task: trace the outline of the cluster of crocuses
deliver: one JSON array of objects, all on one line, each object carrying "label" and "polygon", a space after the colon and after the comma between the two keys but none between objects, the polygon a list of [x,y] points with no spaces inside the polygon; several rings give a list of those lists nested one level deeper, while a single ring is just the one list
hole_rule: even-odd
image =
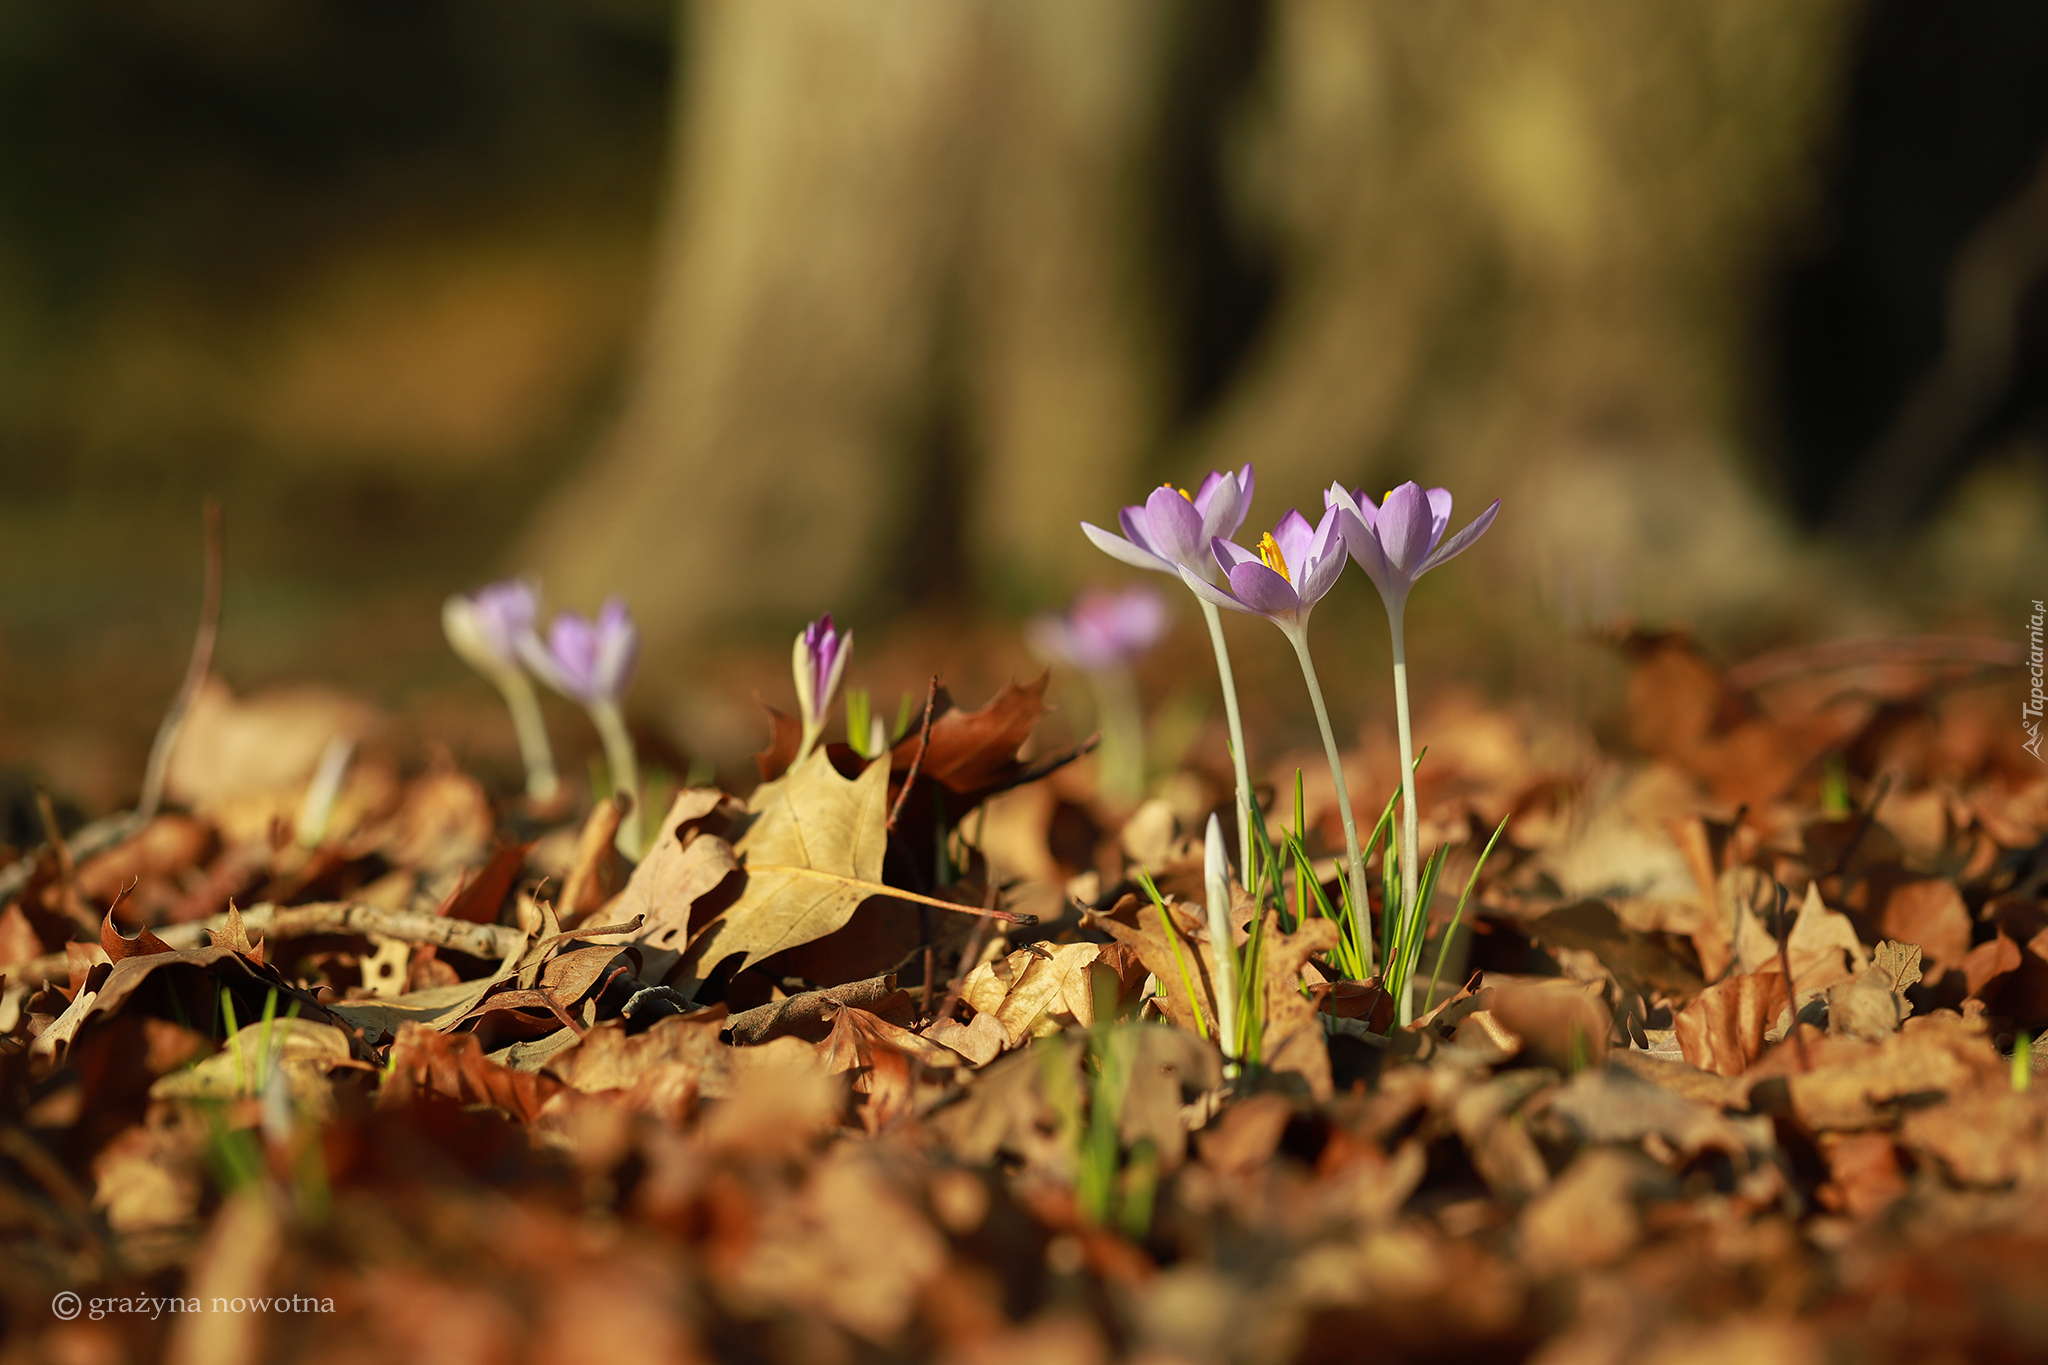
[{"label": "cluster of crocuses", "polygon": [[629,857],[638,858],[643,850],[637,758],[621,707],[638,655],[638,633],[625,605],[616,598],[606,601],[595,619],[571,610],[556,614],[543,637],[538,629],[538,595],[530,581],[515,579],[492,584],[473,593],[451,595],[443,605],[443,625],[450,644],[461,657],[498,688],[510,709],[527,773],[527,792],[537,805],[555,801],[560,785],[543,720],[528,673],[585,708],[601,737],[613,791],[632,798],[619,827],[616,846]]},{"label": "cluster of crocuses", "polygon": [[[1493,524],[1498,499],[1461,531],[1445,540],[1452,508],[1451,493],[1404,482],[1375,504],[1364,492],[1333,483],[1323,496],[1325,512],[1315,525],[1292,509],[1249,550],[1233,540],[1246,517],[1253,494],[1253,470],[1246,464],[1239,472],[1213,471],[1193,493],[1167,483],[1120,513],[1121,536],[1085,522],[1081,528],[1101,550],[1135,567],[1177,575],[1196,596],[1208,625],[1223,693],[1235,767],[1241,878],[1254,884],[1252,796],[1234,681],[1218,609],[1264,617],[1277,625],[1296,653],[1320,727],[1346,841],[1348,915],[1354,960],[1370,971],[1373,962],[1365,864],[1338,750],[1308,643],[1308,623],[1314,607],[1337,583],[1348,560],[1356,560],[1379,591],[1390,623],[1402,775],[1400,844],[1384,915],[1402,926],[1386,938],[1406,961],[1386,964],[1402,1023],[1413,1017],[1406,977],[1421,939],[1433,877],[1422,876],[1403,624],[1408,596],[1418,578],[1469,548]],[[1212,888],[1223,859],[1220,825],[1211,819],[1208,863]],[[1211,889],[1212,919],[1228,892]],[[1219,953],[1218,978],[1227,974],[1228,948]],[[1215,933],[1227,945],[1227,929]]]}]

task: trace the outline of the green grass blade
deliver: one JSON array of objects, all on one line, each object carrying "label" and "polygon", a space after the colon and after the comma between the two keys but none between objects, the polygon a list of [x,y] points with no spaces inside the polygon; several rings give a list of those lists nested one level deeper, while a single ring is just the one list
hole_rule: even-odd
[{"label": "green grass blade", "polygon": [[1446,955],[1467,904],[1474,890],[1481,871],[1488,860],[1511,815],[1502,818],[1479,857],[1455,908],[1453,916],[1441,942],[1435,968],[1432,974],[1426,995],[1423,1013],[1427,1014],[1433,1006],[1434,993],[1438,986]]}]

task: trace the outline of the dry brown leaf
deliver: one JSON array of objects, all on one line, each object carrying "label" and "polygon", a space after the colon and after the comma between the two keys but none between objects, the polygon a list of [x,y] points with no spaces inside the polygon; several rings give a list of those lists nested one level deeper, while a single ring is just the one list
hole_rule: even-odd
[{"label": "dry brown leaf", "polygon": [[733,954],[741,955],[741,969],[777,951],[819,939],[841,927],[880,881],[887,836],[885,826],[888,765],[877,759],[855,781],[842,778],[821,750],[784,778],[757,789],[748,805],[757,817],[733,848],[744,857],[745,885],[735,902],[689,942],[688,959],[704,970]]},{"label": "dry brown leaf", "polygon": [[494,847],[483,867],[465,879],[439,911],[443,916],[475,923],[493,924],[498,922],[505,902],[519,878],[533,843],[503,842]]},{"label": "dry brown leaf", "polygon": [[1973,924],[1960,892],[1952,882],[1943,878],[1910,882],[1893,888],[1886,899],[1879,920],[1879,931],[1887,938],[1919,946],[1928,962],[1945,967],[1958,965],[1970,950]]},{"label": "dry brown leaf", "polygon": [[475,1035],[444,1033],[412,1023],[403,1024],[392,1047],[388,1073],[377,1097],[380,1108],[431,1096],[464,1104],[492,1104],[523,1123],[538,1118],[548,1099],[562,1088],[562,1083],[542,1073],[515,1071],[487,1060]]},{"label": "dry brown leaf", "polygon": [[1539,1276],[1612,1265],[1632,1250],[1643,1234],[1643,1221],[1637,1203],[1640,1196],[1667,1183],[1662,1171],[1640,1154],[1601,1146],[1583,1150],[1561,1176],[1531,1201],[1518,1221],[1519,1244],[1524,1263]]},{"label": "dry brown leaf", "polygon": [[629,1036],[616,1024],[592,1028],[579,1041],[550,1058],[543,1069],[576,1091],[588,1093],[618,1092],[635,1111],[649,1113],[669,1123],[681,1123],[693,1112],[699,1094],[724,1091],[730,1052],[720,1041],[720,1031],[727,1019],[723,1005],[692,1014],[661,1019],[643,1033]]},{"label": "dry brown leaf", "polygon": [[1684,1060],[1696,1068],[1722,1076],[1737,1076],[1748,1070],[1765,1051],[1765,1033],[1788,1004],[1783,975],[1772,971],[1731,977],[1708,987],[1676,1016],[1674,1025]]},{"label": "dry brown leaf", "polygon": [[993,1014],[976,1014],[970,1023],[965,1025],[947,1016],[934,1021],[923,1030],[924,1036],[955,1051],[977,1068],[987,1065],[1004,1050],[1008,1043],[1006,1032]]},{"label": "dry brown leaf", "polygon": [[1686,936],[1658,931],[1644,932],[1624,924],[1605,901],[1587,900],[1549,912],[1521,927],[1543,946],[1590,951],[1626,994],[1686,998],[1703,987],[1701,964],[1694,943]]},{"label": "dry brown leaf", "polygon": [[1901,1127],[1900,1142],[1925,1161],[1931,1157],[1951,1183],[1965,1187],[1994,1188],[2018,1181],[2037,1182],[2048,1169],[2048,1095],[1987,1088],[1908,1115]]},{"label": "dry brown leaf", "polygon": [[1545,1064],[1561,1071],[1604,1063],[1609,1048],[1610,1016],[1590,984],[1559,980],[1529,980],[1504,981],[1492,988],[1491,1015],[1523,1044],[1525,1049]]},{"label": "dry brown leaf", "polygon": [[737,802],[715,788],[692,788],[678,793],[658,828],[658,835],[645,858],[636,866],[623,891],[603,910],[606,922],[618,922],[636,914],[645,916],[638,940],[656,948],[681,951],[692,931],[692,907],[738,869],[738,861],[729,843],[719,834],[744,812]]},{"label": "dry brown leaf", "polygon": [[1088,970],[1100,954],[1101,945],[1085,942],[1050,947],[1037,944],[976,967],[962,983],[961,997],[980,1014],[995,1016],[1010,1045],[1054,1032],[1069,1023],[1093,1024],[1092,986]]},{"label": "dry brown leaf", "polygon": [[1877,1044],[1831,1037],[1817,1039],[1808,1047],[1809,1071],[1800,1071],[1794,1048],[1780,1047],[1752,1073],[1751,1104],[1765,1110],[1787,1107],[1814,1131],[1855,1131],[1893,1125],[1904,1107],[1921,1107],[1946,1095],[1951,1097],[2006,1084],[2010,1066],[1991,1044],[1981,1023],[1965,1021],[1952,1014],[1938,1013],[1908,1020],[1900,1032]]},{"label": "dry brown leaf", "polygon": [[1266,1017],[1261,1043],[1261,1064],[1270,1072],[1299,1075],[1313,1098],[1326,1100],[1333,1091],[1328,1050],[1316,1000],[1302,993],[1301,975],[1310,957],[1328,953],[1338,943],[1339,929],[1333,921],[1313,917],[1302,922],[1293,935],[1281,934],[1276,911],[1269,910],[1264,923],[1261,959]]},{"label": "dry brown leaf", "polygon": [[792,996],[737,1014],[727,1020],[722,1037],[735,1046],[752,1046],[786,1034],[812,1042],[822,1041],[832,1028],[831,1019],[840,1006],[852,1006],[883,1014],[908,1015],[908,994],[897,989],[894,973]]}]

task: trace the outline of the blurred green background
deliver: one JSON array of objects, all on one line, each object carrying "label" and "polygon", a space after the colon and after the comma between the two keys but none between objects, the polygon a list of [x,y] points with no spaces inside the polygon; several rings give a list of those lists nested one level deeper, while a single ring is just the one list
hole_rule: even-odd
[{"label": "blurred green background", "polygon": [[[315,677],[367,694],[463,752],[504,760],[485,693],[440,643],[439,598],[504,572],[535,569],[560,606],[625,594],[648,634],[639,721],[673,753],[731,767],[761,735],[750,692],[785,705],[788,635],[825,608],[859,627],[866,680],[887,699],[942,667],[966,700],[1028,667],[1016,621],[1118,571],[1073,532],[1165,479],[1255,460],[1261,489],[1247,535],[1327,484],[1446,483],[1468,512],[1505,497],[1497,531],[1420,594],[1410,620],[1437,676],[1596,708],[1611,667],[1584,632],[1628,621],[1692,624],[1727,658],[1788,641],[1932,626],[2020,637],[2027,601],[2048,591],[2042,419],[2048,386],[2048,16],[2030,4],[1825,0],[1477,0],[1451,7],[1377,0],[917,2],[569,0],[79,0],[0,16],[0,756],[101,808],[128,799],[148,736],[182,668],[197,608],[201,498],[225,504],[229,574],[219,671],[238,688]],[[1383,711],[1383,623],[1360,578],[1318,617],[1342,713]],[[1306,723],[1269,627],[1234,629],[1266,723],[1293,739]],[[1147,679],[1149,696],[1204,695],[1188,612]]]}]

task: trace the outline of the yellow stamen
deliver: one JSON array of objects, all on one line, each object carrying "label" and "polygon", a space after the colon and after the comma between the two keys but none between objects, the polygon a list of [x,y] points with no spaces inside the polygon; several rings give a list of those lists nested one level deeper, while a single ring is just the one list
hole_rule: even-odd
[{"label": "yellow stamen", "polygon": [[1185,489],[1177,487],[1169,482],[1163,482],[1162,487],[1177,493],[1192,505],[1193,498],[1191,493]]},{"label": "yellow stamen", "polygon": [[1257,547],[1257,551],[1263,563],[1292,585],[1292,578],[1280,548],[1270,533],[1264,533]]}]

